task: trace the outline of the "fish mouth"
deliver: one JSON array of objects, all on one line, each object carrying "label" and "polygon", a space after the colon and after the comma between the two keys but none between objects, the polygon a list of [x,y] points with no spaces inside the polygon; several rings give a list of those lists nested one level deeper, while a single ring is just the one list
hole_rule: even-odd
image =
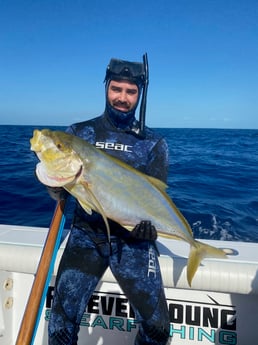
[{"label": "fish mouth", "polygon": [[36,174],[39,181],[45,185],[52,187],[63,187],[69,184],[75,183],[81,176],[83,172],[83,165],[81,164],[77,173],[67,176],[61,174],[57,175],[52,175],[48,173],[44,165],[41,162],[37,164],[36,169]]}]

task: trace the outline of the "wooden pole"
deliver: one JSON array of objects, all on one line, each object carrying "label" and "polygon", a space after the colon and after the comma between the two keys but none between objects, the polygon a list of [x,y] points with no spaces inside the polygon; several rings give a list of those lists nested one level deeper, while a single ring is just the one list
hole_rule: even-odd
[{"label": "wooden pole", "polygon": [[[30,294],[23,317],[18,335],[16,342],[16,345],[31,345],[40,307],[41,300],[49,273],[51,262],[53,258],[57,239],[62,221],[63,213],[64,215],[65,200],[62,200],[57,203],[50,227],[48,233],[41,256],[40,260],[35,277]],[[61,231],[63,230],[61,226]]]}]

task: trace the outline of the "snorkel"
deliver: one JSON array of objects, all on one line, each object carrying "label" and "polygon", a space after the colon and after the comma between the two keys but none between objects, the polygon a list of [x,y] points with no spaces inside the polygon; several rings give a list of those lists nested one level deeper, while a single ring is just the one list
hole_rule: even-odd
[{"label": "snorkel", "polygon": [[[106,75],[104,81],[106,84],[106,110],[110,115],[112,114],[114,121],[114,117],[120,118],[120,123],[128,121],[132,120],[129,126],[125,130],[125,131],[143,139],[145,138],[145,119],[147,96],[147,91],[149,79],[148,74],[148,67],[147,52],[143,56],[143,63],[133,62],[115,59],[111,59],[106,71]],[[109,84],[111,80],[121,81],[122,80],[127,80],[137,85],[139,92],[139,98],[137,103],[134,109],[127,113],[123,113],[113,108],[109,103],[107,97],[107,92]],[[135,112],[141,97],[141,101],[139,115],[139,121],[135,119]]]},{"label": "snorkel", "polygon": [[146,111],[147,97],[147,93],[149,81],[149,74],[148,61],[147,54],[146,52],[143,56],[143,60],[144,74],[145,75],[143,87],[141,103],[140,107],[140,111],[139,118],[140,126],[139,135],[141,135],[144,139],[145,135],[145,123]]}]

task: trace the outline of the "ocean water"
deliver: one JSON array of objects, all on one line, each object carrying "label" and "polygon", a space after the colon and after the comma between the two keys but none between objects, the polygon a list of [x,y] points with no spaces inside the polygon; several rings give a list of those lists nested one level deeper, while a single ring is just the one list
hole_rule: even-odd
[{"label": "ocean water", "polygon": [[[168,193],[190,224],[196,238],[258,242],[258,130],[198,129],[180,129],[165,128],[157,129],[167,140],[170,151],[170,161],[168,185]],[[30,139],[35,128],[43,128],[39,126],[0,126],[0,193],[1,197],[0,214],[0,224],[7,224],[49,227],[55,206],[55,202],[49,197],[44,186],[38,182],[34,174],[37,158],[30,150]],[[65,228],[69,229],[74,202],[70,202]],[[50,127],[54,129],[64,129],[64,127]]]}]

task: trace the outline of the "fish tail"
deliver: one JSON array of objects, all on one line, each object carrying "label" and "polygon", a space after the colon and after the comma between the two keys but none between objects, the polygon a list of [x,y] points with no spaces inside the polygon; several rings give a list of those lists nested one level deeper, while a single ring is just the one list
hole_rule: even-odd
[{"label": "fish tail", "polygon": [[192,280],[201,262],[204,258],[212,257],[213,258],[219,258],[223,259],[227,258],[226,253],[221,249],[216,248],[207,244],[197,241],[193,241],[195,242],[191,245],[190,254],[188,259],[187,268],[187,279],[189,286],[191,286]]}]

